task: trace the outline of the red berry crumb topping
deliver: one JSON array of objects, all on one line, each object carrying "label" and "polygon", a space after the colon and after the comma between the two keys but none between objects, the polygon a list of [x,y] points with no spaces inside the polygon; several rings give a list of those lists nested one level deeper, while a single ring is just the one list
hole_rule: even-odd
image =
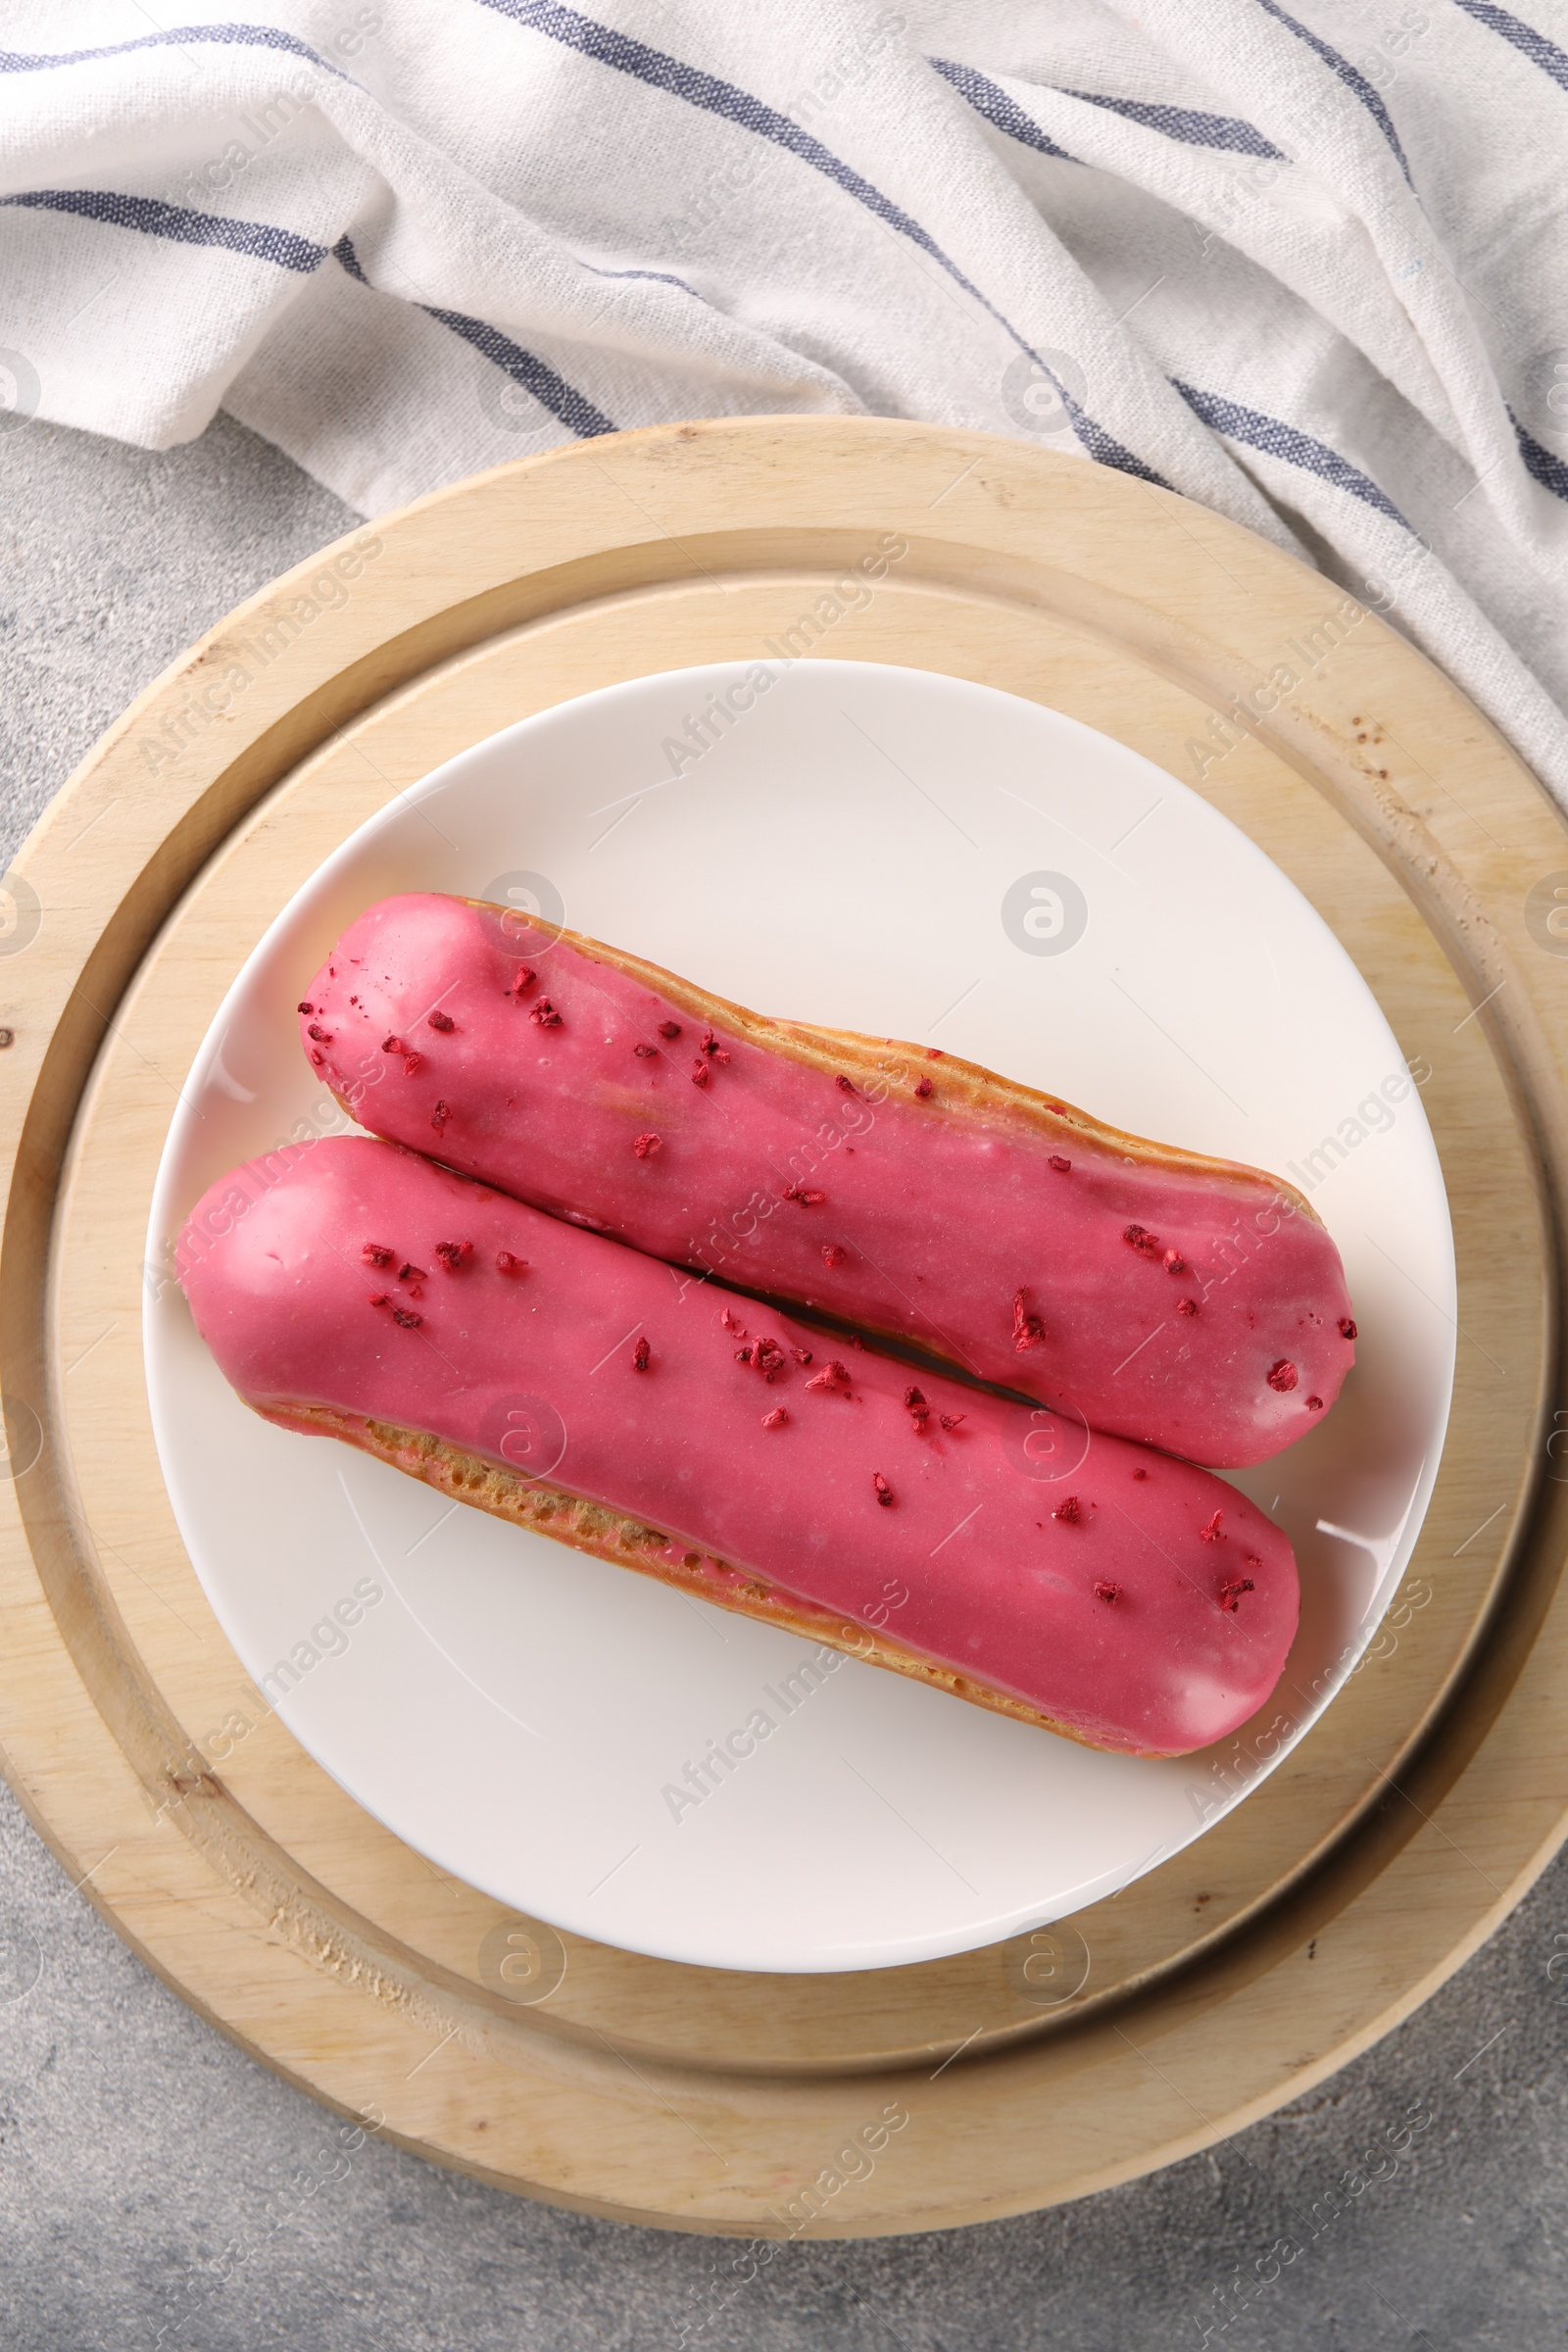
[{"label": "red berry crumb topping", "polygon": [[1266,1375],[1268,1385],[1278,1393],[1287,1393],[1297,1388],[1298,1377],[1296,1366],[1287,1359],[1278,1359]]},{"label": "red berry crumb topping", "polygon": [[892,1488],[880,1472],[873,1472],[873,1485],[878,1504],[885,1507],[891,1507],[895,1499]]},{"label": "red berry crumb topping", "polygon": [[1025,1290],[1020,1289],[1014,1296],[1012,1304],[1013,1320],[1013,1339],[1016,1351],[1025,1352],[1044,1342],[1046,1336],[1045,1325],[1041,1315],[1027,1309]]}]

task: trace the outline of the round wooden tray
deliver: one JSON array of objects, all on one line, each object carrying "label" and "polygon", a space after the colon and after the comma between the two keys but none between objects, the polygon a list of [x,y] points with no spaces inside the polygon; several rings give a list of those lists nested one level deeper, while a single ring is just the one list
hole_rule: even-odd
[{"label": "round wooden tray", "polygon": [[[762,2236],[907,2231],[1024,2210],[1137,2175],[1231,2132],[1339,2067],[1426,1997],[1516,1902],[1568,1829],[1568,1614],[1556,1341],[1565,1187],[1568,965],[1541,906],[1568,876],[1568,831],[1542,789],[1460,695],[1375,613],[1236,526],[1108,469],[972,434],[875,420],[750,419],[630,433],[494,471],[364,530],[244,607],[140,699],[55,802],[9,877],[0,958],[7,1200],[0,1275],[0,1372],[6,1411],[0,1728],[9,1776],[67,1869],[154,1969],[278,2073],[420,2152],[528,2193],[626,2219]],[[336,843],[392,795],[467,744],[569,695],[673,665],[765,654],[770,640],[818,657],[919,664],[1032,696],[1118,737],[1207,796],[1294,877],[1356,958],[1414,1064],[1451,1192],[1461,1325],[1452,1427],[1418,1552],[1384,1633],[1322,1722],[1250,1800],[1183,1854],[1052,1935],[903,1970],[811,1979],[703,1972],[555,1936],[435,1871],[358,1808],[270,1715],[215,1623],[176,1536],[151,1438],[139,1348],[149,1195],[172,1106],[222,991],[268,922]],[[833,580],[890,532],[905,546],[867,603],[833,596]],[[1195,1775],[1194,1797],[1258,1767],[1241,1746]]]}]

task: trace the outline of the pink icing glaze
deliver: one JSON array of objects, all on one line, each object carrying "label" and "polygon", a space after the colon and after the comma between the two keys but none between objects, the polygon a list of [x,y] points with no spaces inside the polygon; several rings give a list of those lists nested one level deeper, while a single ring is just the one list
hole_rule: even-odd
[{"label": "pink icing glaze", "polygon": [[[726,1030],[715,1040],[723,1059],[702,1054],[703,1024],[615,967],[498,910],[433,894],[382,900],[351,926],[307,991],[301,1037],[315,1065],[371,1130],[659,1256],[913,1343],[985,1378],[1084,1416],[1091,1425],[1213,1464],[1259,1462],[1305,1434],[1332,1404],[1355,1355],[1349,1299],[1335,1244],[1289,1191],[1255,1171],[1161,1169],[1075,1132],[1056,1139],[1007,1118],[943,1113],[944,1059],[893,1045],[881,1101]],[[537,975],[515,994],[519,965]]]},{"label": "pink icing glaze", "polygon": [[[940,1377],[834,1339],[487,1190],[384,1143],[343,1138],[284,1150],[222,1178],[199,1202],[180,1239],[181,1279],[199,1329],[228,1380],[254,1407],[281,1419],[309,1404],[419,1430],[630,1514],[845,1620],[885,1627],[889,1639],[1022,1699],[1097,1744],[1138,1752],[1186,1753],[1237,1729],[1273,1690],[1298,1623],[1298,1582],[1289,1542],[1254,1505],[1208,1472]],[[916,1384],[927,1411],[905,1401]]]}]

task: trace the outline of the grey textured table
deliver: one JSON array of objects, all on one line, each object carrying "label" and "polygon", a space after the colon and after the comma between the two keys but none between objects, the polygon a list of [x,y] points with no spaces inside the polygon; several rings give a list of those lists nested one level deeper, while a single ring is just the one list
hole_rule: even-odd
[{"label": "grey textured table", "polygon": [[[1005,2224],[863,2245],[797,2242],[748,2285],[735,2278],[735,2242],[636,2230],[526,2204],[371,2143],[333,2180],[338,2124],[235,2050],[152,1978],[66,1881],[5,1790],[0,1793],[0,2347],[24,2352],[376,2347],[376,2352],[573,2352],[595,2346],[955,2352],[960,2346],[1131,2352],[1240,2342],[1271,2352],[1469,2347],[1556,2352],[1568,2331],[1568,2149],[1562,2059],[1568,2019],[1568,1856],[1487,1947],[1407,2025],[1313,2094],[1206,2155],[1080,2204]],[[267,445],[222,420],[195,445],[155,458],[35,423],[0,434],[4,642],[2,859],[103,728],[166,662],[242,598],[357,519]],[[1414,2110],[1410,2154],[1373,2182],[1355,2166]],[[1257,2289],[1248,2310],[1214,2298],[1240,2269]],[[1288,2234],[1302,2251],[1282,2267],[1269,2250]]]}]

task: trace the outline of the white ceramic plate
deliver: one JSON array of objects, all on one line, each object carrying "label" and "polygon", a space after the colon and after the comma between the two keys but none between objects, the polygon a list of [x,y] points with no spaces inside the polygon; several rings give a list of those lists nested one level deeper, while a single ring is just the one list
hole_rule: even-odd
[{"label": "white ceramic plate", "polygon": [[[1109,1895],[1219,1819],[1299,1738],[1359,1657],[1405,1567],[1434,1480],[1450,1395],[1456,1296],[1451,1238],[1436,1151],[1401,1051],[1355,968],[1301,895],[1245,836],[1165,772],[1075,720],[994,690],[912,669],[803,660],[785,666],[691,759],[692,722],[747,674],[739,664],[673,672],[607,689],[526,720],[457,758],[358,831],[282,912],[235,981],[194,1066],[169,1137],[153,1208],[148,1259],[161,1263],[199,1193],[228,1166],[293,1135],[346,1128],[299,1054],[292,1006],[341,927],[378,897],[410,888],[507,896],[765,1011],[941,1046],[1075,1101],[1122,1127],[1303,1178],[1345,1257],[1361,1335],[1357,1368],[1326,1422],[1285,1455],[1233,1480],[1279,1519],[1296,1546],[1304,1589],[1301,1627],[1277,1695],[1236,1741],[1185,1760],[1151,1762],[1091,1751],[850,1660],[823,1677],[798,1674],[812,1646],[442,1499],[345,1446],[273,1429],[237,1402],[199,1342],[175,1285],[150,1285],[145,1350],[160,1457],[189,1556],[245,1666],[304,1746],[379,1820],[441,1866],[526,1914],[607,1942],[687,1962],[768,1971],[835,1971],[916,1961],[1001,1939]],[[671,1802],[688,1764],[761,1708],[776,1727],[698,1806]]]}]

